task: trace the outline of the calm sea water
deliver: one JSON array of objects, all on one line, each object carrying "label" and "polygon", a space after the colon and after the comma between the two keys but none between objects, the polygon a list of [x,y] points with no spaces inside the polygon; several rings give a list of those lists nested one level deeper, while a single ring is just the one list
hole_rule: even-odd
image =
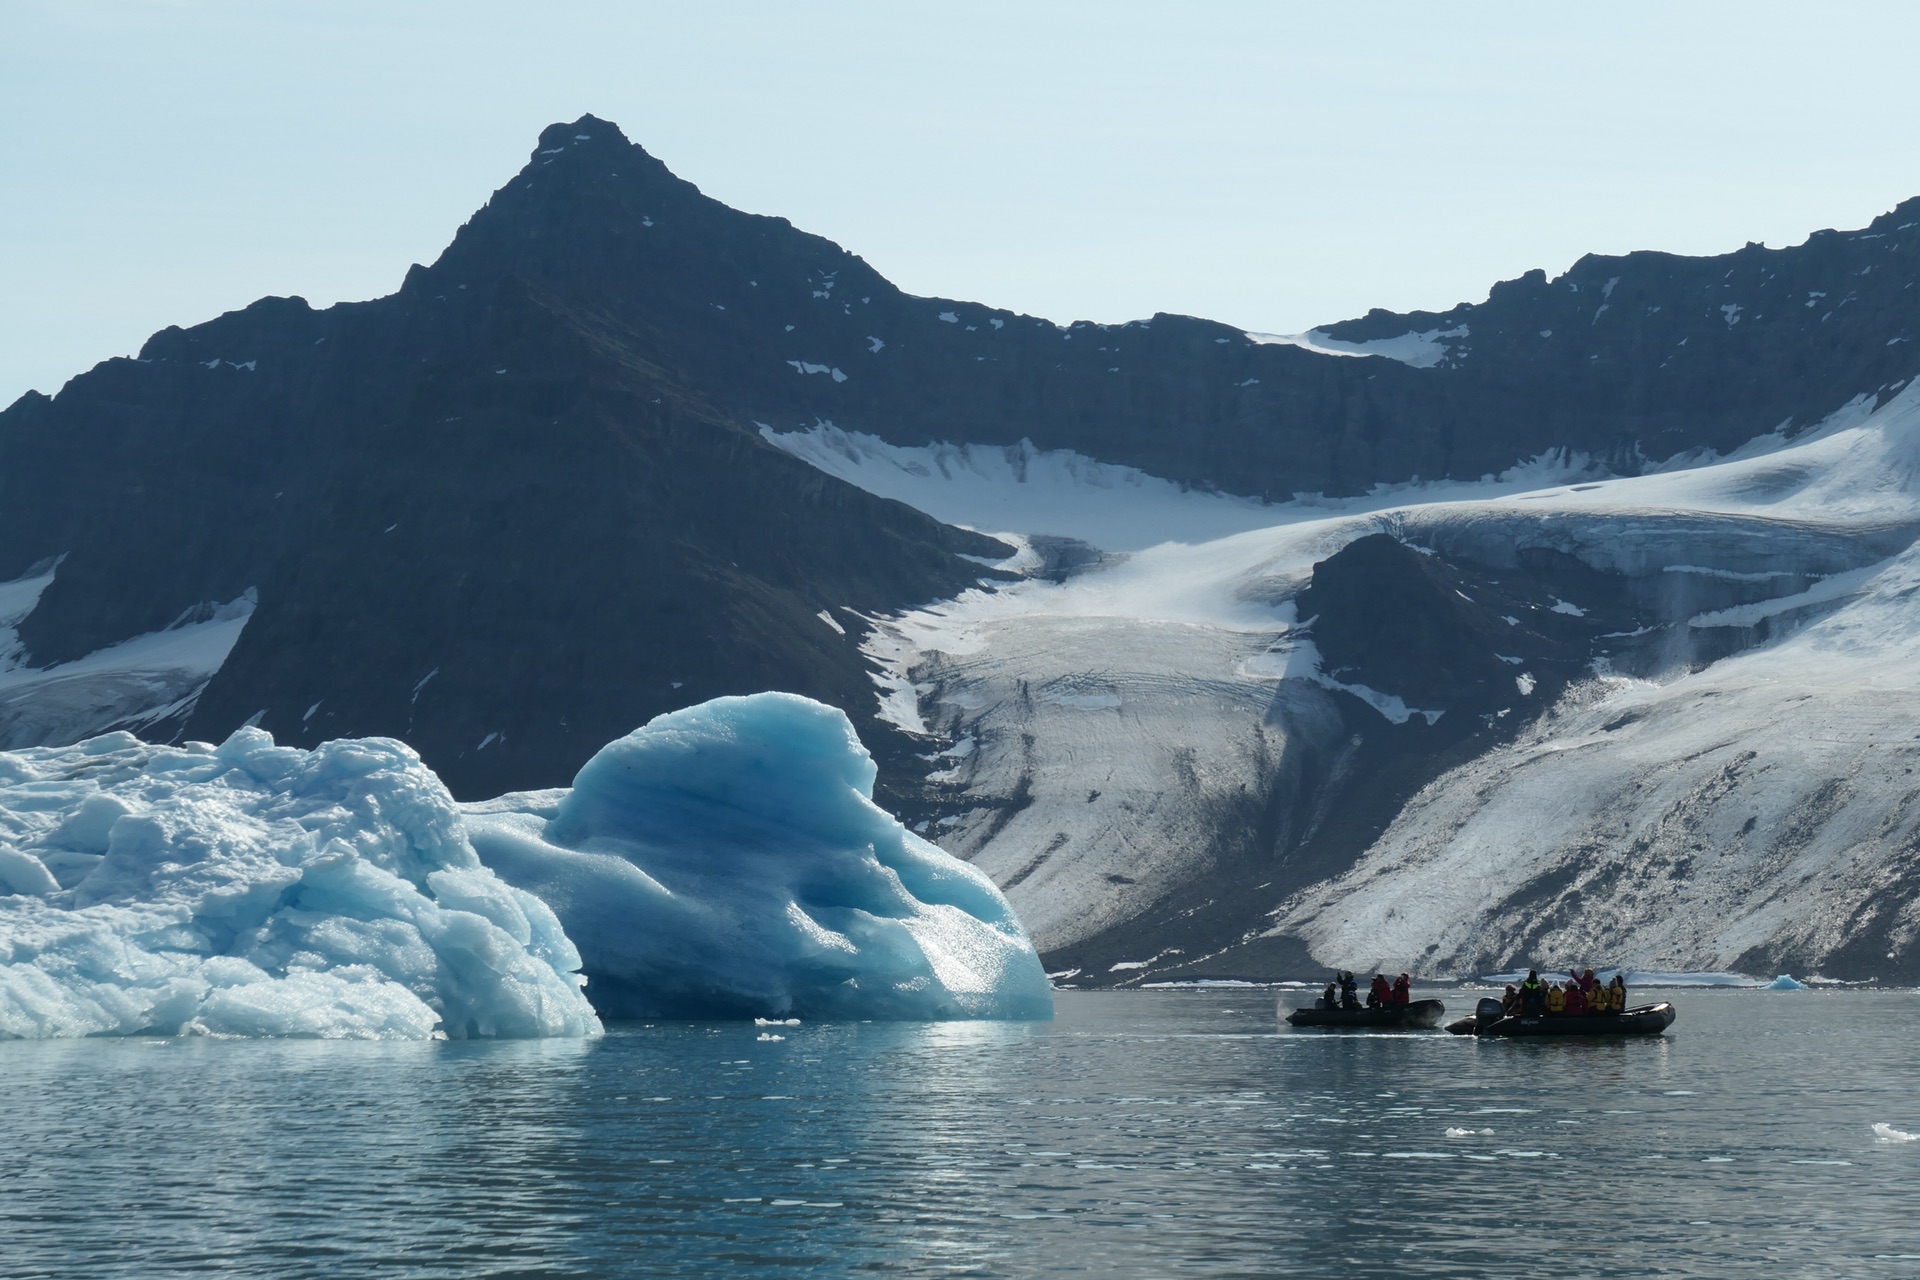
[{"label": "calm sea water", "polygon": [[[1585,1044],[1480,1042],[1434,1033],[1354,1035],[1294,1031],[1277,1024],[1271,993],[1220,991],[1062,995],[1052,1024],[818,1025],[762,1030],[737,1024],[622,1026],[601,1041],[414,1045],[175,1041],[0,1043],[0,1274],[9,1277],[353,1277],[936,1275],[983,1276],[1920,1276],[1920,1143],[1876,1135],[1875,1124],[1920,1134],[1919,994],[1885,992],[1675,991],[1680,1021],[1658,1040]],[[1473,994],[1437,992],[1465,1013]]]}]

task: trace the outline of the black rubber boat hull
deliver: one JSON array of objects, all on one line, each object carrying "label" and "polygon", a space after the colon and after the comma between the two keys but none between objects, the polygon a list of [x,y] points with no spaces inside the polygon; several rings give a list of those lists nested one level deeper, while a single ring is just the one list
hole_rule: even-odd
[{"label": "black rubber boat hull", "polygon": [[1627,1010],[1619,1014],[1527,1017],[1507,1017],[1485,1022],[1474,1016],[1458,1019],[1447,1027],[1452,1034],[1509,1037],[1569,1037],[1584,1038],[1658,1035],[1674,1022],[1676,1013],[1671,1003],[1663,1002]]},{"label": "black rubber boat hull", "polygon": [[1445,1012],[1444,1002],[1435,999],[1411,1001],[1407,1006],[1382,1009],[1333,1010],[1310,1007],[1295,1009],[1284,1020],[1296,1027],[1339,1029],[1428,1029],[1438,1027]]}]

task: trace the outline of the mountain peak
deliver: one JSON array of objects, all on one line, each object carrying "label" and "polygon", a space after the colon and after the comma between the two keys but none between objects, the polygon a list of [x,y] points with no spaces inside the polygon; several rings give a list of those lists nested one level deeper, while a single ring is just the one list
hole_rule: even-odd
[{"label": "mountain peak", "polygon": [[572,123],[554,123],[542,130],[536,147],[535,160],[544,155],[551,155],[571,147],[592,142],[622,146],[634,146],[616,124],[601,119],[591,114],[584,114]]}]

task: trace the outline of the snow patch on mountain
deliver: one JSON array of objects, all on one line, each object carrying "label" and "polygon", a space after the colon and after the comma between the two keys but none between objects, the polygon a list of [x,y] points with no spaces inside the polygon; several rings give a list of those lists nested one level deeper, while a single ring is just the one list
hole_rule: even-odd
[{"label": "snow patch on mountain", "polygon": [[1381,356],[1417,368],[1433,368],[1452,355],[1454,340],[1469,337],[1469,325],[1463,324],[1444,330],[1438,328],[1385,338],[1356,341],[1342,340],[1318,329],[1295,335],[1282,335],[1248,332],[1245,336],[1256,343],[1264,345],[1290,345],[1320,354],[1334,356]]},{"label": "snow patch on mountain", "polygon": [[1257,500],[1187,489],[1132,468],[1104,463],[1074,452],[1040,450],[1027,441],[1011,446],[948,444],[906,448],[823,422],[808,430],[782,433],[762,426],[764,439],[820,469],[877,495],[903,501],[947,523],[980,530],[1071,537],[1111,551],[1130,551],[1168,541],[1205,541],[1273,522],[1272,509]]},{"label": "snow patch on mountain", "polygon": [[1367,495],[1338,498],[1298,493],[1291,502],[1278,503],[1182,486],[1131,467],[1105,463],[1070,450],[1040,450],[1027,440],[1011,446],[941,443],[925,446],[900,446],[823,421],[808,429],[783,433],[758,423],[762,438],[823,471],[879,496],[900,501],[950,524],[1006,537],[1064,537],[1113,553],[1135,552],[1167,543],[1205,543],[1282,524],[1324,520],[1331,514],[1385,510],[1408,503],[1491,498],[1603,478],[1608,474],[1585,454],[1556,450],[1474,481],[1421,481],[1376,485]]},{"label": "snow patch on mountain", "polygon": [[222,667],[256,607],[252,590],[229,602],[188,610],[169,628],[132,638],[72,661],[42,668],[27,665],[16,631],[57,573],[57,568],[38,576],[0,585],[0,749],[67,745],[115,728],[137,731],[185,717],[214,674]]}]

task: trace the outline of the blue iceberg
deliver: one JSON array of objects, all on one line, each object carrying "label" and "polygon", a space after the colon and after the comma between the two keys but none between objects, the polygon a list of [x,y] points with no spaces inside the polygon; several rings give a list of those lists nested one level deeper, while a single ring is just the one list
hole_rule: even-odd
[{"label": "blue iceberg", "polygon": [[1799,981],[1788,974],[1780,974],[1763,988],[1769,990],[1808,990],[1808,984]]},{"label": "blue iceberg", "polygon": [[981,873],[913,835],[871,801],[875,767],[841,712],[788,694],[722,700],[666,716],[596,754],[568,790],[522,794],[463,808],[405,744],[381,738],[340,740],[303,752],[247,727],[221,745],[156,746],[117,732],[69,747],[0,752],[0,1038],[149,1034],[411,1039],[599,1035],[599,1015],[1022,1019],[1051,1016],[1051,991],[1030,942],[1002,896]]},{"label": "blue iceberg", "polygon": [[306,752],[276,745],[265,731],[244,727],[221,745],[156,746],[119,732],[71,746],[0,753],[0,1039],[139,1034],[409,1039],[593,1035],[602,1029],[581,990],[578,954],[548,907],[480,865],[447,789],[407,746],[385,739],[342,740]]},{"label": "blue iceberg", "polygon": [[1044,1018],[1052,1014],[1051,990],[1031,942],[1003,896],[985,875],[913,834],[871,800],[876,768],[842,712],[795,695],[771,693],[717,700],[665,715],[600,751],[578,774],[572,789],[514,795],[464,808],[469,837],[486,867],[550,905],[579,949],[595,1009],[607,1017],[774,1017],[899,1019]]}]

